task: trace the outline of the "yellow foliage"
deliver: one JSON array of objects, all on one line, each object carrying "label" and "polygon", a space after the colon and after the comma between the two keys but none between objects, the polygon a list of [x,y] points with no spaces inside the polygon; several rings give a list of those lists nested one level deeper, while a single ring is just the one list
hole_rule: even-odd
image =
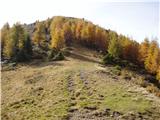
[{"label": "yellow foliage", "polygon": [[139,48],[139,53],[138,60],[142,63],[140,64],[144,64],[144,62],[147,56],[149,47],[149,42],[147,38],[143,41],[145,42],[142,42]]},{"label": "yellow foliage", "polygon": [[34,44],[35,44],[39,46],[43,47],[47,46],[45,44],[46,39],[45,32],[45,27],[43,23],[37,22],[36,25],[35,29],[36,29],[33,35],[33,39],[32,37]]},{"label": "yellow foliage", "polygon": [[65,43],[63,36],[63,34],[61,30],[55,30],[54,35],[52,37],[51,48],[55,48],[59,50],[64,47],[64,43]]},{"label": "yellow foliage", "polygon": [[160,80],[160,65],[157,71],[157,75],[156,76],[157,80]]},{"label": "yellow foliage", "polygon": [[150,44],[150,47],[149,47],[147,56],[145,60],[145,66],[146,70],[147,70],[151,73],[155,74],[158,68],[159,63],[160,59],[160,56],[158,44],[156,41],[152,41]]}]

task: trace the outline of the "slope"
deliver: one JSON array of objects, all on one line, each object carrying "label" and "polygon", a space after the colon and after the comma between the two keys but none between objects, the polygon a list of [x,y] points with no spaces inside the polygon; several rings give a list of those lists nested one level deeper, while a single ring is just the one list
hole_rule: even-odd
[{"label": "slope", "polygon": [[[118,119],[122,120],[137,119],[145,119],[156,120],[160,119],[160,99],[149,93],[144,89],[134,84],[132,81],[136,80],[141,79],[142,76],[135,74],[130,71],[120,70],[121,74],[117,74],[117,69],[113,66],[107,66],[105,67],[99,64],[100,63],[100,59],[97,52],[84,48],[76,46],[71,48],[70,51],[71,55],[63,61],[43,62],[40,60],[35,60],[30,63],[24,64],[19,64],[13,69],[8,70],[3,67],[2,70],[2,119],[5,120],[11,119],[20,120],[24,119],[25,120],[58,120],[62,119],[75,120],[101,120],[112,119],[110,120]],[[132,80],[125,79],[124,76],[125,73],[132,74],[131,78]]]}]

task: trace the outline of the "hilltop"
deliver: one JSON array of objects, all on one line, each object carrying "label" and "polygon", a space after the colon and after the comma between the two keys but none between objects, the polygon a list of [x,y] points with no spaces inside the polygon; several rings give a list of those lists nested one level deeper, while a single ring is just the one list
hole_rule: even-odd
[{"label": "hilltop", "polygon": [[2,119],[6,120],[9,119],[23,120],[21,119],[32,120],[36,119],[51,120],[92,120],[90,119],[99,120],[113,119],[118,120],[144,120],[142,119],[156,120],[160,120],[160,50],[156,40],[149,41],[146,37],[142,43],[138,43],[134,40],[123,35],[120,35],[114,31],[95,25],[91,22],[84,19],[58,16],[42,21],[37,21],[31,24],[23,24],[17,23],[11,27],[7,24],[1,29],[2,33],[1,46],[2,44],[1,55],[1,63],[2,67],[1,71],[2,75],[1,81],[2,87]]}]

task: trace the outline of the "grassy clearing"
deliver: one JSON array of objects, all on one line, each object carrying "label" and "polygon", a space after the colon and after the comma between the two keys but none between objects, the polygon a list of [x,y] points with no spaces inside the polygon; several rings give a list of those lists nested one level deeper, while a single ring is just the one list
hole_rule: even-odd
[{"label": "grassy clearing", "polygon": [[[107,106],[113,110],[115,110],[119,111],[123,113],[130,111],[138,112],[142,112],[142,113],[151,108],[150,102],[146,100],[142,97],[140,95],[136,95],[127,93],[122,89],[121,89],[115,88],[117,89],[113,89],[112,93],[107,94],[107,96],[106,96],[103,104],[106,106]],[[110,89],[112,89],[111,87]]]},{"label": "grassy clearing", "polygon": [[[129,92],[129,82],[123,79],[125,73],[121,70],[111,66],[109,66],[100,70],[96,67],[99,64],[84,57],[83,56],[83,60],[79,59],[74,56],[74,59],[71,55],[71,57],[67,57],[65,61],[61,61],[41,63],[36,63],[36,65],[28,65],[18,66],[16,70],[2,71],[2,119],[5,120],[9,119],[22,120],[22,119],[27,120],[56,120],[67,119],[69,116],[71,108],[75,108],[83,111],[86,109],[91,111],[89,112],[99,111],[103,111],[109,108],[112,112],[117,111],[124,114],[130,112],[139,113],[137,112],[143,113],[149,111],[157,117],[160,112],[156,110],[160,108],[156,104],[156,102],[148,100],[139,92]],[[128,75],[135,79],[138,79],[138,77],[132,77],[132,74],[128,73]],[[158,117],[154,118],[157,119]],[[92,54],[89,55],[92,56]]]}]

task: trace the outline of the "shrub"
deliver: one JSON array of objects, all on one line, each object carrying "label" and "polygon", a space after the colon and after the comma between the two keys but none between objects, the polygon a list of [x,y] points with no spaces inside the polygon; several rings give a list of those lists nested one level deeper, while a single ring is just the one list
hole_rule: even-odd
[{"label": "shrub", "polygon": [[64,47],[61,51],[65,56],[69,56],[70,54],[70,48],[66,47],[65,49]]},{"label": "shrub", "polygon": [[104,56],[103,60],[103,64],[113,64],[114,62],[114,57],[112,55],[108,54]]},{"label": "shrub", "polygon": [[30,55],[29,55],[23,50],[22,50],[18,52],[17,53],[13,61],[21,62],[30,60]]},{"label": "shrub", "polygon": [[159,80],[160,83],[160,66],[157,71],[156,79]]},{"label": "shrub", "polygon": [[147,87],[149,83],[146,81],[144,80],[146,79],[142,78],[136,81],[136,83],[142,87]]},{"label": "shrub", "polygon": [[59,60],[64,60],[65,57],[64,56],[62,52],[60,52],[62,51],[58,52],[57,56],[56,54],[55,57],[51,60],[56,60],[54,61]]},{"label": "shrub", "polygon": [[33,58],[36,59],[42,59],[46,57],[47,56],[47,52],[40,48],[41,47],[35,46],[33,48]]},{"label": "shrub", "polygon": [[16,62],[12,62],[12,61],[8,63],[4,65],[3,64],[2,71],[6,71],[13,70],[16,68],[17,63]]},{"label": "shrub", "polygon": [[112,74],[120,76],[118,75],[121,75],[121,70],[119,69],[120,65],[118,68],[118,65],[116,66],[112,69],[111,70]]},{"label": "shrub", "polygon": [[121,68],[118,64],[117,66],[116,64],[115,69],[120,70],[121,70]]},{"label": "shrub", "polygon": [[124,67],[128,66],[129,62],[126,60],[121,60],[119,64],[120,66]]},{"label": "shrub", "polygon": [[49,51],[48,50],[47,56],[48,60],[50,60],[55,57],[56,53],[57,55],[57,50],[53,49]]},{"label": "shrub", "polygon": [[152,85],[147,86],[146,90],[147,88],[147,92],[148,91],[152,93],[154,93],[158,92],[158,88],[156,87],[152,84]]}]

